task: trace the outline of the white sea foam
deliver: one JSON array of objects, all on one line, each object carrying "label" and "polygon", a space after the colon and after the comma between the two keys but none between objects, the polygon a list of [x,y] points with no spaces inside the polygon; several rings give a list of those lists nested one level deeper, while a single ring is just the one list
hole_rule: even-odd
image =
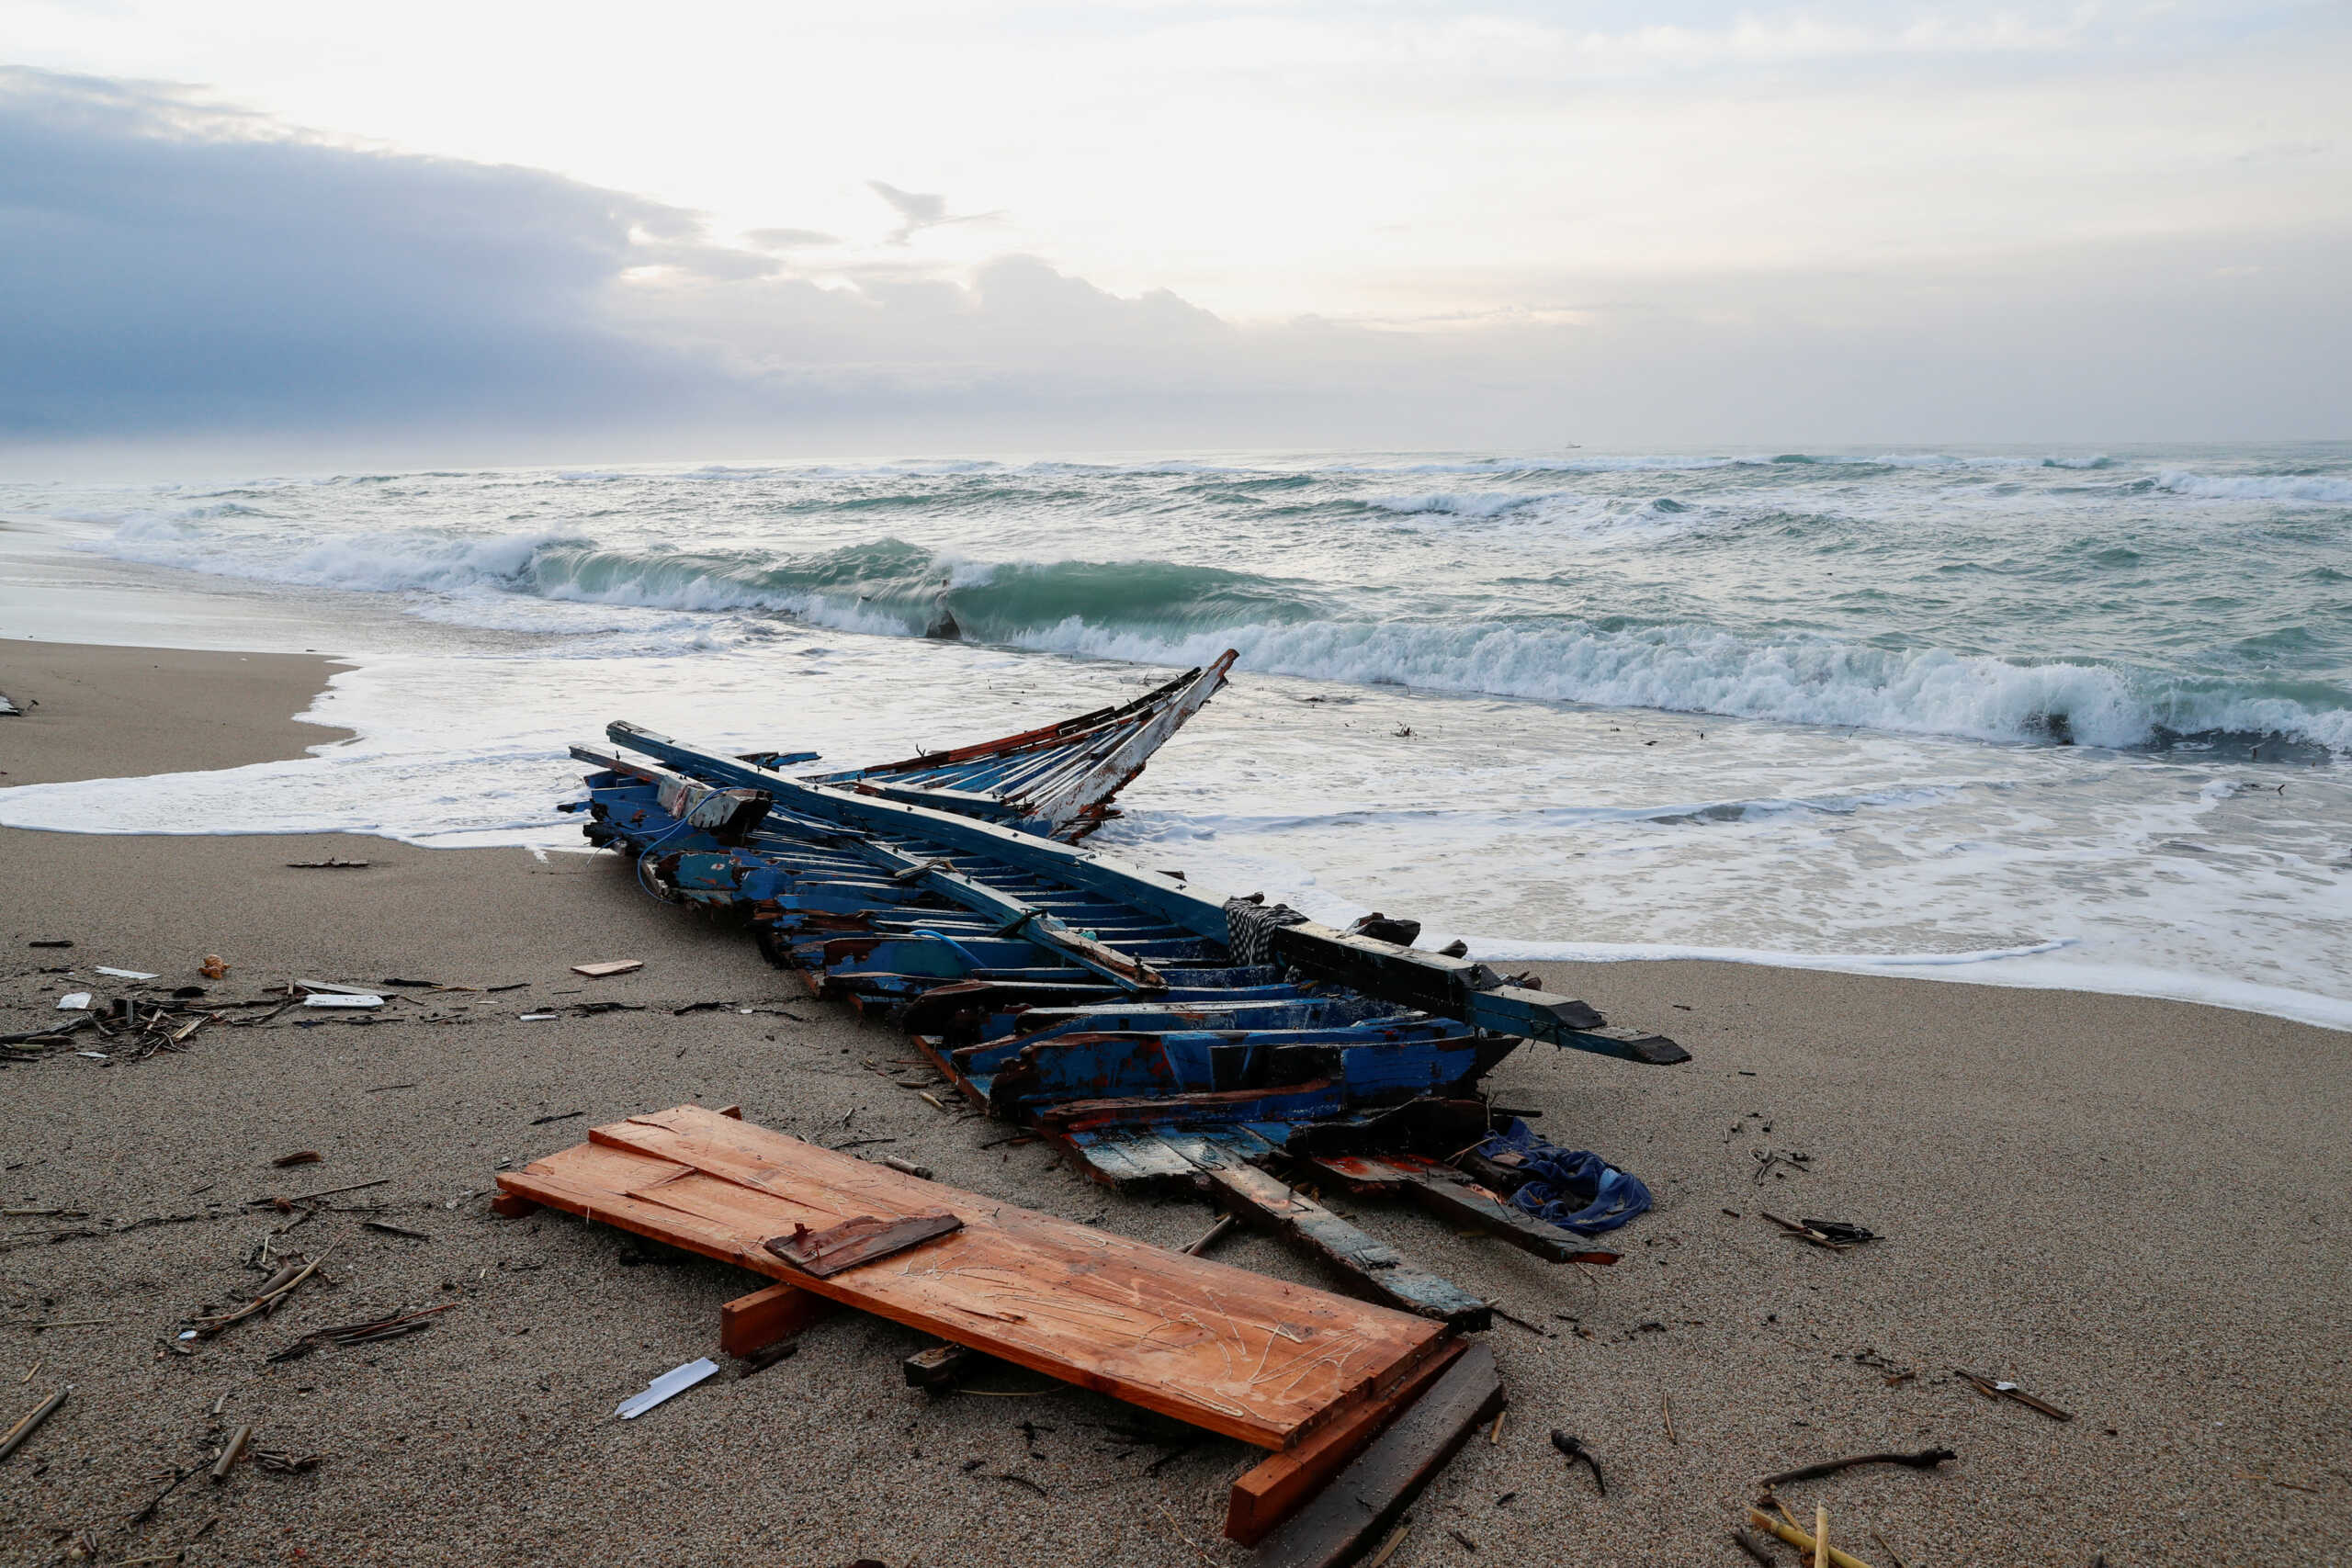
[{"label": "white sea foam", "polygon": [[2249,475],[2209,476],[2183,470],[2167,469],[2160,472],[2154,482],[2160,488],[2182,495],[2202,499],[2267,501],[2352,505],[2352,478],[2312,475],[2271,476]]},{"label": "white sea foam", "polygon": [[2178,694],[2163,700],[2135,691],[2127,673],[2103,666],[2061,662],[2030,665],[1943,650],[1894,654],[1824,638],[1794,637],[1763,646],[1706,626],[1623,628],[1336,621],[1232,626],[1182,635],[1093,626],[1074,618],[1012,640],[1036,649],[1181,665],[1199,664],[1227,646],[1240,649],[1246,668],[1318,679],[1769,719],[1782,722],[2011,741],[2047,737],[2057,716],[2078,742],[2125,748],[2145,743],[2158,724],[2177,731],[2278,732],[2352,752],[2352,710],[2311,711],[2289,698]]}]

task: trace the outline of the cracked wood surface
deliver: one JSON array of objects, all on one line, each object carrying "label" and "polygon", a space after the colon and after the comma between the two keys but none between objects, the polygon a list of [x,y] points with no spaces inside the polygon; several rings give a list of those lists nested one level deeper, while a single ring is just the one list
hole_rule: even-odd
[{"label": "cracked wood surface", "polygon": [[[1392,1388],[1444,1340],[1444,1325],[1160,1247],[914,1177],[690,1105],[592,1129],[589,1142],[498,1178],[503,1191],[711,1256],[1028,1368],[1263,1448],[1281,1449]],[[764,1249],[765,1239],[869,1215],[890,1218],[943,1211],[957,1215],[964,1227],[912,1251],[822,1280],[798,1273]]]}]

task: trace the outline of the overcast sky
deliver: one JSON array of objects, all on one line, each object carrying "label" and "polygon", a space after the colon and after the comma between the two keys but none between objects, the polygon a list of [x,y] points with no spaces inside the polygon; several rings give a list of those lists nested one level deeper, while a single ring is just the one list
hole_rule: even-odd
[{"label": "overcast sky", "polygon": [[1724,442],[2092,440],[2344,436],[2352,409],[2352,6],[2322,4],[1978,6],[1613,4],[591,5],[0,0],[0,438],[23,454],[78,443],[222,441],[465,457],[702,457],[865,448],[1363,446],[1512,447]]}]

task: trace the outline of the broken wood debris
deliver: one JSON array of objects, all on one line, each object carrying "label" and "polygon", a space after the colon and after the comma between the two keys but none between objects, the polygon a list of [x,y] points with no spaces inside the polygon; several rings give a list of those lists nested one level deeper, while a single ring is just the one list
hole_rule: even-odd
[{"label": "broken wood debris", "polygon": [[1759,1216],[1788,1233],[1814,1246],[1826,1250],[1840,1251],[1846,1250],[1857,1243],[1838,1240],[1808,1224],[1785,1219],[1767,1212],[1758,1210]]},{"label": "broken wood debris", "polygon": [[318,1150],[305,1150],[288,1154],[273,1159],[271,1163],[275,1168],[283,1168],[322,1162],[323,1156]]},{"label": "broken wood debris", "polygon": [[1570,1464],[1582,1463],[1589,1469],[1600,1496],[1607,1496],[1607,1487],[1600,1461],[1581,1439],[1561,1429],[1553,1429],[1551,1442],[1566,1459]]},{"label": "broken wood debris", "polygon": [[28,1440],[64,1404],[74,1391],[74,1385],[67,1384],[50,1395],[17,1421],[0,1439],[0,1461],[5,1461]]},{"label": "broken wood debris", "polygon": [[262,1206],[296,1205],[312,1202],[324,1198],[389,1184],[393,1179],[386,1178],[354,1183],[288,1197],[262,1196],[247,1200],[245,1206]]},{"label": "broken wood debris", "polygon": [[1953,1368],[1954,1374],[1969,1382],[1988,1398],[2012,1400],[2058,1421],[2070,1421],[2075,1418],[2073,1414],[2025,1392],[2014,1382],[1985,1378],[1962,1369]]},{"label": "broken wood debris", "polygon": [[592,978],[605,978],[628,973],[643,967],[643,960],[627,959],[571,965],[572,972]]},{"label": "broken wood debris", "polygon": [[429,1328],[433,1318],[462,1303],[453,1302],[412,1313],[389,1314],[378,1318],[320,1328],[305,1334],[282,1349],[266,1359],[273,1363],[298,1359],[323,1344],[345,1347],[402,1337]]},{"label": "broken wood debris", "polygon": [[[590,1142],[497,1178],[504,1197],[546,1204],[752,1269],[804,1292],[873,1312],[997,1358],[1262,1447],[1285,1448],[1388,1391],[1446,1339],[1442,1325],[1156,1247],[1111,1233],[918,1179],[688,1105],[590,1130]],[[902,1218],[944,1211],[963,1221],[899,1265],[822,1277],[804,1272],[764,1246],[813,1213],[835,1220]],[[634,1196],[658,1181],[661,1201]]]},{"label": "broken wood debris", "polygon": [[329,857],[322,860],[290,863],[286,863],[288,869],[359,869],[368,867],[370,863],[365,860]]},{"label": "broken wood debris", "polygon": [[[1750,1508],[1749,1525],[1765,1530],[1808,1554],[1815,1553],[1815,1537],[1789,1523],[1765,1513],[1759,1508]],[[1836,1568],[1870,1568],[1869,1564],[1831,1544],[1826,1552],[1829,1562]]]},{"label": "broken wood debris", "polygon": [[[791,1235],[768,1238],[765,1249],[799,1269],[819,1278],[830,1278],[854,1268],[892,1256],[962,1228],[963,1221],[953,1213],[934,1212],[891,1220],[865,1214],[820,1231],[798,1224]],[[927,1179],[928,1172],[903,1171]]]},{"label": "broken wood debris", "polygon": [[1947,1449],[1933,1448],[1912,1453],[1888,1451],[1860,1454],[1798,1467],[1763,1478],[1760,1483],[1768,1492],[1781,1485],[1838,1473],[1849,1469],[1873,1464],[1890,1464],[1927,1470],[1956,1458],[1955,1451]]},{"label": "broken wood debris", "polygon": [[299,1262],[288,1262],[267,1280],[251,1302],[232,1311],[184,1320],[182,1337],[210,1338],[235,1324],[257,1314],[267,1315],[305,1281],[315,1274],[334,1247]]},{"label": "broken wood debris", "polygon": [[1366,1543],[1391,1527],[1473,1433],[1501,1407],[1505,1397],[1490,1350],[1477,1344],[1458,1356],[1447,1371],[1298,1512],[1261,1541],[1256,1560],[1262,1568],[1335,1568],[1358,1557]]},{"label": "broken wood debris", "polygon": [[[634,857],[640,876],[675,902],[741,913],[766,955],[823,995],[901,1023],[946,1088],[908,1087],[944,1112],[984,1108],[1058,1143],[1082,1173],[1114,1184],[1192,1179],[1194,1167],[1166,1148],[1166,1133],[1209,1139],[1250,1165],[1329,1155],[1439,1154],[1488,1130],[1488,1108],[1474,1097],[1477,1078],[1527,1038],[1657,1066],[1689,1059],[1670,1041],[1611,1027],[1589,1008],[1462,959],[1399,944],[1408,923],[1354,932],[1319,926],[1258,900],[1221,900],[1161,872],[1068,846],[1102,823],[1111,794],[1226,680],[1226,659],[1131,703],[1030,733],[874,769],[813,777],[777,773],[769,761],[701,750],[624,722],[574,753],[590,764],[587,836]],[[1560,1236],[1489,1210],[1481,1221],[1556,1250]]]},{"label": "broken wood debris", "polygon": [[231,1470],[245,1451],[254,1430],[249,1422],[237,1427],[209,1471],[210,1481],[216,1484],[226,1482]]}]

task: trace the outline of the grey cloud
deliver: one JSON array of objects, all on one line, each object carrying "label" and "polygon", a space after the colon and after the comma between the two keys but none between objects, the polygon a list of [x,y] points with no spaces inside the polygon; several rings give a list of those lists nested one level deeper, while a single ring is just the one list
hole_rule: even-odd
[{"label": "grey cloud", "polygon": [[1163,290],[1120,297],[1032,256],[1006,256],[955,277],[908,262],[795,276],[788,257],[710,243],[695,214],[544,173],[331,146],[165,87],[0,71],[0,441],[17,468],[79,441],[243,442],[241,449],[484,461],[659,458],[810,451],[1197,446],[1477,447],[1694,442],[2125,440],[2342,434],[2352,419],[2352,323],[2341,302],[2339,231],[2152,238],[1938,264],[1665,280],[1531,270],[1510,288],[1524,300],[1609,300],[1568,313],[1502,311],[1400,326],[1307,318],[1275,325],[1234,324]]}]

